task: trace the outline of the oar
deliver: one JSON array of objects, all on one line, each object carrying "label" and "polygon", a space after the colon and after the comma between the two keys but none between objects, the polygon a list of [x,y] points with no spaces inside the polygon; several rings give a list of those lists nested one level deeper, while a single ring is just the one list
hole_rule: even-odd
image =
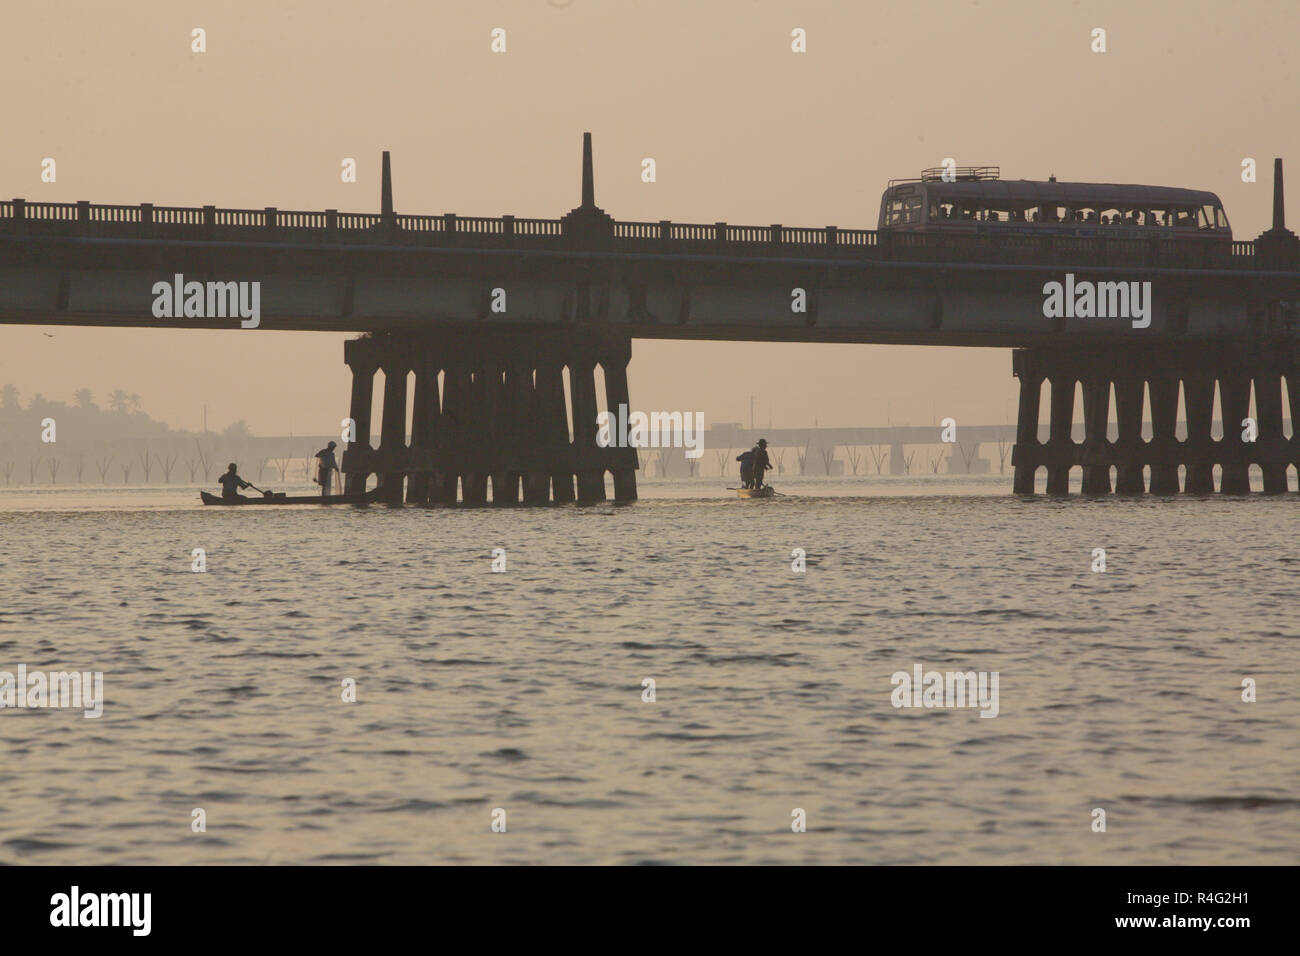
[{"label": "oar", "polygon": [[261,492],[265,498],[269,498],[274,497],[273,493],[269,491],[265,491],[259,488],[250,482],[248,482],[247,485],[257,491]]}]

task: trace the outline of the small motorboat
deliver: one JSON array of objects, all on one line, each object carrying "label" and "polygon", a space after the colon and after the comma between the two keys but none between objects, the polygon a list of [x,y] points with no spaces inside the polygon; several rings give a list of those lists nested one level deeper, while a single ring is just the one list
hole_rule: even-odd
[{"label": "small motorboat", "polygon": [[363,504],[378,501],[379,488],[360,494],[289,496],[282,492],[264,492],[261,497],[238,497],[230,500],[204,491],[200,492],[202,503],[206,505],[225,506],[266,505],[301,505]]},{"label": "small motorboat", "polygon": [[747,488],[737,488],[738,497],[744,499],[772,498],[777,494],[771,485],[765,485],[759,489]]}]

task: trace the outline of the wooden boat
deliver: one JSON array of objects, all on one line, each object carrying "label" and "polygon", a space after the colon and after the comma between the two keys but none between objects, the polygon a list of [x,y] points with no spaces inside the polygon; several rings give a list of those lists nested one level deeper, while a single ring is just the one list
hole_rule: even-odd
[{"label": "wooden boat", "polygon": [[378,501],[378,488],[362,494],[288,496],[284,493],[272,493],[258,497],[240,497],[233,499],[225,499],[201,490],[201,500],[204,505],[227,506],[260,505],[286,505],[297,504],[318,505],[341,504],[358,504]]},{"label": "wooden boat", "polygon": [[739,498],[745,499],[772,498],[776,493],[771,485],[765,485],[760,489],[744,488],[736,488]]}]

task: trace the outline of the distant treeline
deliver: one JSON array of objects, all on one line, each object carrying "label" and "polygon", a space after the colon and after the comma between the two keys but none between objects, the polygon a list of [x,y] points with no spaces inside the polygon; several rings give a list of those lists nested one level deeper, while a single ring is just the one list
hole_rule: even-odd
[{"label": "distant treeline", "polygon": [[[23,485],[183,484],[210,487],[231,460],[238,463],[242,475],[256,482],[308,483],[314,473],[313,456],[331,437],[312,436],[257,438],[241,419],[217,433],[174,429],[152,418],[140,408],[140,397],[118,389],[110,394],[102,408],[89,389],[78,389],[71,404],[36,394],[24,402],[17,388],[10,384],[0,386],[0,487]],[[52,418],[53,430],[44,423]]]},{"label": "distant treeline", "polygon": [[[46,397],[38,392],[24,402],[18,389],[12,384],[0,385],[0,442],[21,441],[30,438],[40,439],[43,419],[53,418],[56,423],[58,440],[92,438],[110,440],[164,437],[193,437],[202,433],[173,428],[152,418],[142,410],[140,396],[120,389],[112,391],[101,408],[90,389],[78,389],[72,403]],[[242,419],[232,423],[220,433],[221,437],[236,439],[251,437],[251,431]]]}]

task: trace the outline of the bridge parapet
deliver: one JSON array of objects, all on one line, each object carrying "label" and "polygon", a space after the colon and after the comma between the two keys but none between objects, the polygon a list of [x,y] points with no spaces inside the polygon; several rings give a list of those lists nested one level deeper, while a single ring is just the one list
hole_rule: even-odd
[{"label": "bridge parapet", "polygon": [[[855,229],[693,223],[614,221],[608,236],[566,230],[564,219],[395,214],[388,229],[381,214],[323,211],[168,206],[29,202],[20,198],[0,203],[0,236],[50,237],[334,245],[338,243],[495,249],[553,249],[557,247],[626,253],[707,255],[762,258],[853,259],[931,262],[1210,268],[1252,270],[1261,267],[1252,241],[1205,244],[1162,238],[1149,239],[1053,236],[940,235]],[[1287,267],[1272,257],[1269,268]]]}]

